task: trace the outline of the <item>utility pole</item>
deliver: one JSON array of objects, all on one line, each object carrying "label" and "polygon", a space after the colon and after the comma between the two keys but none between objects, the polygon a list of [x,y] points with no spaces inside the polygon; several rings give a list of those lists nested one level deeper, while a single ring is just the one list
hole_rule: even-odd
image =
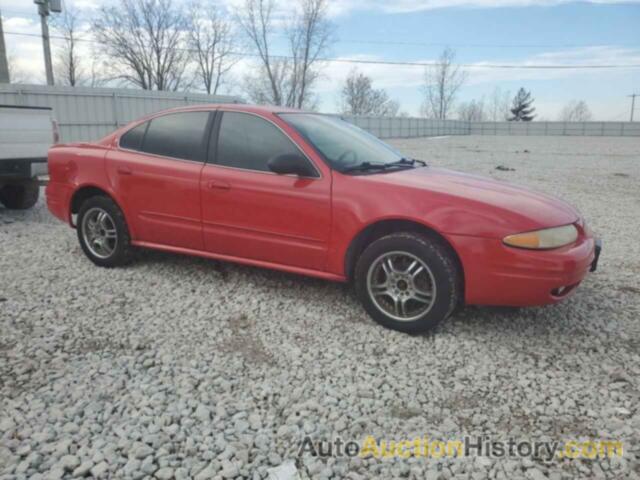
[{"label": "utility pole", "polygon": [[634,93],[634,94],[628,96],[632,99],[631,107],[630,122],[633,122],[634,120],[635,102],[635,98],[640,95]]},{"label": "utility pole", "polygon": [[0,11],[0,83],[10,83],[10,76],[4,37],[2,22],[2,16]]},{"label": "utility pole", "polygon": [[51,12],[61,12],[61,4],[60,0],[34,0],[34,3],[38,5],[38,13],[41,18],[41,24],[44,56],[46,77],[48,85],[54,85],[54,79],[50,43],[48,24],[48,17]]}]

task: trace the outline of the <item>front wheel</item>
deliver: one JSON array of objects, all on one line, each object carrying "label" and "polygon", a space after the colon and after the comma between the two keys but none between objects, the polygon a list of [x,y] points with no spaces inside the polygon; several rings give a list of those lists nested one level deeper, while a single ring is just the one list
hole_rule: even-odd
[{"label": "front wheel", "polygon": [[439,239],[415,233],[398,233],[383,237],[368,246],[358,260],[355,273],[356,289],[359,298],[365,309],[373,319],[385,327],[408,333],[417,333],[430,330],[450,315],[462,299],[462,277],[454,257],[449,248]]},{"label": "front wheel", "polygon": [[109,268],[127,264],[131,260],[132,254],[129,231],[123,214],[119,207],[110,198],[103,196],[96,196],[90,198],[83,203],[78,213],[77,232],[81,247],[88,258],[96,265]]}]

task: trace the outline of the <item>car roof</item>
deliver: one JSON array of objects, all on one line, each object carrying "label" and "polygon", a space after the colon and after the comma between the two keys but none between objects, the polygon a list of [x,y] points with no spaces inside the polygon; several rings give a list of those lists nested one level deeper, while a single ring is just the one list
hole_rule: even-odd
[{"label": "car roof", "polygon": [[197,104],[172,108],[159,111],[141,117],[127,124],[97,141],[96,143],[106,145],[110,144],[135,125],[143,123],[157,117],[172,113],[195,111],[213,111],[218,109],[259,114],[294,113],[297,112],[301,114],[302,110],[285,107],[266,105],[255,105],[235,103],[219,103],[212,103],[210,104]]},{"label": "car roof", "polygon": [[260,113],[283,113],[302,112],[302,110],[287,107],[267,105],[256,105],[232,103],[224,104],[199,104],[173,108],[156,112],[150,116],[154,116],[153,117],[170,112],[175,112],[199,110],[215,110],[219,109],[232,110],[241,112]]}]

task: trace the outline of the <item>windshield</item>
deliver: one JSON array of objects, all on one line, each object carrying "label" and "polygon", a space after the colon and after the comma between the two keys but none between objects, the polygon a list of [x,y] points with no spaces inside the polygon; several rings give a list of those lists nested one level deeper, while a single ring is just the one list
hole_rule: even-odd
[{"label": "windshield", "polygon": [[279,115],[294,128],[323,155],[330,165],[338,171],[345,171],[367,162],[373,166],[390,164],[402,161],[402,155],[391,147],[365,131],[347,122],[337,118],[318,114],[288,113]]}]

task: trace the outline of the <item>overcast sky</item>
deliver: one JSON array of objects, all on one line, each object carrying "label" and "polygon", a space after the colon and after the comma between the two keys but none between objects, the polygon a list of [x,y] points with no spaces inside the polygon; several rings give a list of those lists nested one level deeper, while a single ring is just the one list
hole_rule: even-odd
[{"label": "overcast sky", "polygon": [[[335,42],[328,55],[333,58],[420,62],[433,61],[447,44],[457,51],[459,62],[467,64],[564,65],[589,64],[640,65],[640,0],[575,2],[550,0],[332,0],[331,18],[335,25]],[[597,120],[628,120],[631,100],[626,95],[640,92],[640,68],[589,70],[508,70],[469,68],[467,82],[459,95],[460,101],[488,97],[497,88],[514,93],[521,85],[532,91],[540,118],[555,121],[563,105],[572,100],[586,100]],[[0,0],[8,51],[21,73],[41,82],[44,76],[41,44],[38,38],[18,36],[11,33],[40,33],[36,6],[29,0]],[[417,115],[422,101],[423,68],[414,66],[358,65],[358,69],[371,76],[376,87],[386,89],[391,97],[400,101],[402,111]],[[322,111],[333,111],[337,109],[340,86],[354,65],[346,63],[328,63],[323,69],[323,77],[317,86]],[[65,0],[69,5],[81,11],[88,23],[97,8],[111,0]],[[231,93],[242,94],[239,84],[244,72],[251,67],[252,59],[244,59],[234,70],[234,81],[229,86]],[[219,0],[221,4],[232,9],[242,0]],[[289,1],[280,0],[285,7]],[[85,55],[90,55],[87,45]]]}]

